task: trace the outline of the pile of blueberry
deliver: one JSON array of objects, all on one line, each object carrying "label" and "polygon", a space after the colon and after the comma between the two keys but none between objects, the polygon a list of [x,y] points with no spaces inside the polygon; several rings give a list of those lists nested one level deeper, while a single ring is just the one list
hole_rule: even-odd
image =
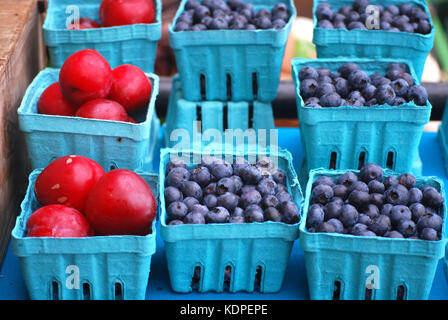
[{"label": "pile of blueberry", "polygon": [[406,238],[439,241],[442,228],[442,219],[438,213],[442,209],[444,198],[438,190],[430,186],[416,187],[416,178],[410,174],[402,174],[398,178],[393,176],[383,177],[383,169],[376,164],[368,163],[362,167],[358,175],[351,171],[343,174],[335,180],[327,176],[321,176],[313,182],[311,200],[307,218],[307,229],[311,232],[336,233],[347,234],[359,236],[376,236],[394,238]]},{"label": "pile of blueberry", "polygon": [[284,28],[290,17],[288,6],[284,3],[277,3],[271,10],[263,9],[256,11],[251,3],[238,0],[229,0],[226,2],[222,0],[202,0],[202,2],[195,0],[189,0],[185,6],[185,11],[180,14],[177,20],[174,30],[181,31],[224,30],[222,29],[241,30],[272,29],[278,30]]},{"label": "pile of blueberry", "polygon": [[249,164],[246,159],[238,157],[233,164],[219,158],[208,156],[203,156],[198,167],[188,170],[185,162],[181,158],[172,159],[167,166],[166,182],[164,193],[168,221],[168,225],[219,223],[245,223],[271,221],[293,224],[297,223],[300,217],[298,209],[287,189],[285,172],[276,168],[269,157],[260,157],[255,164]]},{"label": "pile of blueberry", "polygon": [[[408,3],[404,3],[399,6],[392,5],[384,6],[375,4],[376,12],[380,15],[377,27],[368,29],[375,30],[378,28],[381,30],[425,34],[429,34],[432,28],[428,16],[424,10]],[[370,4],[369,0],[355,0],[352,6],[343,6],[336,11],[333,10],[328,2],[322,2],[317,6],[316,15],[318,21],[317,26],[321,28],[330,29],[346,29],[350,30],[357,29],[367,30],[369,16],[376,13],[368,9]]]},{"label": "pile of blueberry", "polygon": [[305,66],[299,71],[300,87],[300,92],[306,106],[315,108],[326,107],[352,106],[356,107],[380,105],[387,104],[393,106],[398,106],[413,101],[417,105],[423,106],[427,104],[428,96],[426,89],[423,86],[415,84],[407,66],[400,63],[393,63],[389,64],[385,76],[377,73],[369,75],[364,71],[355,63],[349,62],[340,66],[337,72],[332,72],[326,68],[314,68],[310,66]]}]

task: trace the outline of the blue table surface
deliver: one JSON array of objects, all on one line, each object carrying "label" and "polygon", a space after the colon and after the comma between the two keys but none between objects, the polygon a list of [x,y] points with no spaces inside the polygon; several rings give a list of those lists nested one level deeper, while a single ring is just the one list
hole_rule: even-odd
[{"label": "blue table surface", "polygon": [[[164,247],[163,242],[158,231],[156,253],[152,256],[150,276],[145,299],[152,300],[253,300],[300,300],[309,299],[304,256],[298,240],[294,243],[281,291],[275,294],[249,293],[242,292],[234,293],[196,293],[180,294],[171,290]],[[0,300],[24,300],[29,299],[22,275],[19,259],[12,253],[10,245],[0,272]],[[437,176],[447,182],[447,176],[445,172],[436,133],[424,132],[420,146],[420,154],[423,165],[423,176]],[[298,172],[302,154],[300,142],[300,134],[298,128],[279,128],[279,145],[292,153],[296,170]],[[429,300],[443,300],[448,299],[448,283],[441,260],[438,265]],[[155,163],[159,163],[157,158]]]}]

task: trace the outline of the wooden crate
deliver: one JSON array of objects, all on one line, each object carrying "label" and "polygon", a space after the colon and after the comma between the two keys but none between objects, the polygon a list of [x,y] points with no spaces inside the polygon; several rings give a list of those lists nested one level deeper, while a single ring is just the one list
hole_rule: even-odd
[{"label": "wooden crate", "polygon": [[44,5],[35,0],[0,0],[0,7],[0,268],[8,248],[12,228],[19,210],[20,203],[24,196],[30,167],[27,155],[24,136],[19,129],[17,113],[17,109],[27,87],[38,72],[45,67],[46,55],[42,34],[42,21],[41,12]]}]

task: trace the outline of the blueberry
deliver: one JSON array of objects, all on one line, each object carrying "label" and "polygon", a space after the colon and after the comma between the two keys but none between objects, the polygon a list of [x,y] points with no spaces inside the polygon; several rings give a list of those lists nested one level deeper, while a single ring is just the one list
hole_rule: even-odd
[{"label": "blueberry", "polygon": [[401,78],[395,79],[397,80],[392,81],[391,85],[395,92],[397,97],[407,97],[409,86],[408,82],[405,80]]},{"label": "blueberry", "polygon": [[395,205],[407,205],[409,197],[409,193],[407,189],[407,188],[400,184],[398,184],[390,187],[386,190],[385,195],[385,202]]},{"label": "blueberry", "polygon": [[229,177],[233,175],[233,170],[232,165],[227,162],[228,161],[221,160],[220,161],[216,161],[212,163],[212,164],[209,168],[210,173],[219,180],[220,179],[225,177]]},{"label": "blueberry", "polygon": [[202,19],[206,16],[210,16],[211,14],[211,12],[209,8],[203,5],[199,5],[201,6],[197,6],[194,10],[194,21],[197,22],[201,22]]},{"label": "blueberry", "polygon": [[201,200],[203,195],[202,189],[200,185],[197,183],[193,181],[183,181],[180,187],[180,189],[186,198],[187,197],[193,197],[199,200]]},{"label": "blueberry", "polygon": [[224,177],[226,178],[222,178],[217,182],[216,187],[216,193],[217,195],[221,195],[226,193],[229,192],[233,193],[236,192],[235,184],[234,179],[233,179],[230,177]]},{"label": "blueberry", "polygon": [[188,212],[188,208],[187,207],[183,202],[177,201],[176,202],[172,202],[167,208],[167,215],[170,220],[183,220],[185,216],[186,216]]},{"label": "blueberry", "polygon": [[369,204],[365,207],[367,208],[361,213],[368,215],[367,216],[372,219],[378,217],[380,214],[379,210],[377,206],[373,204]]},{"label": "blueberry", "polygon": [[351,172],[346,172],[340,176],[339,177],[337,181],[338,184],[341,184],[348,188],[350,188],[352,184],[358,181],[358,177],[355,173]]},{"label": "blueberry", "polygon": [[264,213],[262,209],[259,206],[255,205],[251,205],[247,207],[244,212],[245,221],[249,223],[256,222],[264,222]]},{"label": "blueberry", "polygon": [[[339,218],[341,214],[343,204],[333,201],[326,204],[325,209],[326,214],[325,215],[325,219],[328,220],[334,218]],[[322,211],[324,210],[322,209],[321,209]]]},{"label": "blueberry", "polygon": [[254,19],[255,26],[259,28],[260,29],[268,29],[272,28],[272,23],[270,18],[265,16],[259,16]]},{"label": "blueberry", "polygon": [[367,193],[369,193],[369,189],[368,185],[364,182],[360,181],[356,181],[348,188],[348,192],[349,194],[353,191],[355,190],[360,191]]},{"label": "blueberry", "polygon": [[412,215],[412,219],[416,222],[424,215],[425,215],[426,211],[424,205],[423,205],[420,203],[412,203],[409,207],[410,210]]},{"label": "blueberry", "polygon": [[385,215],[381,214],[376,218],[372,219],[372,220],[368,227],[373,232],[378,236],[382,236],[387,232],[391,230],[391,222],[389,217]]},{"label": "blueberry", "polygon": [[369,0],[355,0],[353,3],[353,9],[360,13],[365,13],[367,8],[370,4]]},{"label": "blueberry", "polygon": [[342,99],[341,98],[337,93],[333,92],[334,93],[329,93],[322,96],[320,100],[320,105],[323,107],[337,107],[341,106]]},{"label": "blueberry", "polygon": [[331,21],[326,19],[323,19],[318,21],[317,26],[318,28],[329,29],[333,29],[335,28]]},{"label": "blueberry", "polygon": [[362,94],[366,101],[370,100],[374,98],[376,93],[376,87],[373,85],[369,83],[362,89]]},{"label": "blueberry", "polygon": [[318,7],[316,10],[316,16],[319,21],[324,19],[327,20],[331,21],[333,19],[333,15],[334,13],[330,7]]},{"label": "blueberry", "polygon": [[370,196],[370,203],[378,207],[378,208],[382,208],[384,203],[384,194],[378,193],[371,193]]},{"label": "blueberry", "polygon": [[277,183],[277,187],[278,193],[280,192],[284,192],[289,193],[288,189],[286,185]]},{"label": "blueberry", "polygon": [[434,241],[438,241],[439,239],[437,231],[432,228],[424,228],[420,233],[420,238],[424,240]]},{"label": "blueberry", "polygon": [[364,88],[370,83],[370,79],[368,75],[364,71],[358,70],[355,71],[350,73],[348,79],[348,81],[353,88],[360,90]]},{"label": "blueberry", "polygon": [[367,231],[368,228],[367,225],[362,224],[360,223],[356,223],[351,229],[351,234],[356,235],[361,235],[361,233]]},{"label": "blueberry", "polygon": [[217,187],[217,183],[213,182],[209,184],[204,188],[204,194],[215,194],[216,192]]},{"label": "blueberry", "polygon": [[190,174],[188,170],[182,167],[175,167],[169,172],[167,176],[166,181],[167,186],[172,186],[178,188],[186,181],[190,179]]},{"label": "blueberry", "polygon": [[275,19],[272,23],[272,27],[277,30],[283,29],[286,25],[286,23],[283,19],[279,18]]},{"label": "blueberry", "polygon": [[208,29],[213,19],[211,16],[206,16],[202,18],[200,22],[200,24],[205,25]]},{"label": "blueberry", "polygon": [[428,20],[419,19],[418,24],[416,30],[419,33],[424,34],[428,34],[431,32],[432,28]]},{"label": "blueberry", "polygon": [[230,217],[229,211],[226,208],[218,206],[210,210],[205,216],[207,223],[227,223]]},{"label": "blueberry", "polygon": [[399,232],[395,230],[391,230],[393,231],[389,231],[384,234],[384,237],[393,238],[404,238],[404,236]]},{"label": "blueberry", "polygon": [[281,203],[275,195],[266,195],[262,198],[261,203],[262,207],[266,208],[271,207],[276,207]]},{"label": "blueberry", "polygon": [[287,201],[291,201],[292,199],[291,195],[287,192],[283,191],[276,193],[276,196],[280,203]]},{"label": "blueberry", "polygon": [[444,199],[443,198],[442,194],[432,187],[428,187],[424,189],[423,194],[423,203],[432,208],[437,209],[441,207],[442,207]]},{"label": "blueberry", "polygon": [[244,207],[244,209],[253,204],[258,204],[261,202],[262,198],[261,194],[256,190],[250,190],[243,193],[242,194],[240,198],[240,204],[243,209]]},{"label": "blueberry", "polygon": [[348,199],[349,204],[355,206],[358,210],[362,210],[364,208],[369,204],[370,200],[370,195],[366,192],[361,191],[357,190],[354,190],[349,194]]},{"label": "blueberry", "polygon": [[380,29],[385,30],[389,30],[391,29],[391,25],[388,21],[384,21],[384,20],[380,22]]},{"label": "blueberry", "polygon": [[204,205],[205,205],[210,209],[216,207],[218,202],[218,198],[214,195],[213,194],[209,194],[205,196],[203,200]]},{"label": "blueberry", "polygon": [[381,210],[381,215],[385,215],[389,217],[390,219],[392,209],[394,206],[394,205],[387,203],[385,204],[384,204]]},{"label": "blueberry", "polygon": [[375,233],[369,230],[363,232],[359,235],[362,236],[366,236],[375,237],[376,235]]},{"label": "blueberry", "polygon": [[419,230],[423,230],[425,228],[432,228],[439,232],[441,231],[442,227],[442,219],[438,214],[426,213],[426,214],[419,218],[418,223],[417,221],[417,226]]},{"label": "blueberry", "polygon": [[282,221],[282,217],[280,213],[276,208],[272,207],[269,207],[264,210],[264,221],[269,221],[280,222]]},{"label": "blueberry", "polygon": [[341,184],[336,184],[338,185],[333,186],[333,192],[335,197],[339,197],[345,200],[347,198],[348,194],[348,189],[345,185]]},{"label": "blueberry", "polygon": [[243,169],[241,174],[240,176],[244,182],[245,183],[251,185],[256,185],[262,178],[262,176],[259,169],[254,166],[248,166]]},{"label": "blueberry", "polygon": [[338,233],[343,233],[344,229],[344,227],[341,221],[337,219],[333,218],[334,219],[329,219],[327,222],[331,224],[335,227],[335,232]]},{"label": "blueberry", "polygon": [[268,178],[264,178],[260,180],[260,181],[257,185],[257,189],[260,193],[262,196],[269,195],[275,195],[277,192],[277,183],[272,179]]},{"label": "blueberry", "polygon": [[393,176],[388,176],[383,179],[383,183],[385,187],[386,191],[389,187],[394,186],[399,184],[399,183],[397,178]]},{"label": "blueberry", "polygon": [[175,26],[174,31],[180,32],[183,31],[189,31],[191,27],[191,24],[182,20],[180,21],[178,21]]},{"label": "blueberry", "polygon": [[169,204],[172,202],[178,201],[182,201],[183,199],[183,195],[180,191],[180,190],[174,187],[170,186],[166,188],[165,187],[164,193],[165,201],[168,205]]},{"label": "blueberry", "polygon": [[374,98],[370,99],[370,100],[366,102],[366,106],[372,107],[373,106],[378,105],[378,102],[376,98]]},{"label": "blueberry", "polygon": [[272,177],[277,184],[281,184],[286,185],[286,175],[284,171],[280,169],[274,169],[272,173]]},{"label": "blueberry", "polygon": [[336,226],[332,223],[326,222],[320,223],[316,230],[317,232],[322,233],[336,233]]},{"label": "blueberry", "polygon": [[406,238],[416,235],[417,229],[415,222],[411,220],[409,220],[403,219],[399,221],[397,225],[397,231],[401,233]]},{"label": "blueberry", "polygon": [[168,163],[166,167],[166,172],[168,172],[175,168],[176,167],[181,167],[186,169],[186,165],[185,161],[181,158],[172,158]]},{"label": "blueberry", "polygon": [[306,79],[313,79],[317,81],[319,76],[319,75],[318,71],[314,68],[310,66],[304,66],[306,67],[302,67],[299,72],[299,80],[302,81]]},{"label": "blueberry", "polygon": [[383,181],[383,169],[379,166],[377,164],[371,163],[366,163],[360,170],[360,180],[366,183],[368,183],[373,180]]},{"label": "blueberry", "polygon": [[[241,9],[239,12],[240,15],[245,17],[248,20],[246,21],[251,21],[253,19],[254,13],[249,9]],[[247,22],[246,27],[246,29],[249,25],[253,26],[253,29],[257,29],[256,28],[253,24],[248,24]]]},{"label": "blueberry", "polygon": [[362,213],[360,214],[359,215],[358,222],[363,224],[367,225],[371,222],[371,218],[367,215]]},{"label": "blueberry", "polygon": [[375,86],[376,87],[378,87],[382,85],[387,85],[391,83],[391,80],[379,74],[375,73],[370,76],[371,82],[371,84]]},{"label": "blueberry", "polygon": [[316,93],[317,97],[321,98],[322,96],[326,94],[335,93],[336,91],[336,90],[333,84],[329,83],[322,83],[318,85],[320,86],[319,87]]},{"label": "blueberry", "polygon": [[347,29],[350,30],[360,29],[361,30],[367,30],[366,25],[359,21],[352,21],[347,25]]},{"label": "blueberry", "polygon": [[241,207],[237,207],[232,211],[231,216],[244,216],[244,211]]},{"label": "blueberry", "polygon": [[199,204],[199,203],[198,199],[197,199],[193,197],[187,197],[183,199],[183,202],[187,207],[190,212],[192,210],[190,210],[193,205],[198,204]]},{"label": "blueberry", "polygon": [[359,214],[356,208],[353,206],[349,204],[343,204],[342,209],[340,217],[340,221],[343,223],[344,227],[350,227],[357,223],[358,217],[359,219]]},{"label": "blueberry", "polygon": [[392,103],[392,106],[399,106],[407,103],[407,102],[404,98],[400,97],[396,97]]},{"label": "blueberry", "polygon": [[333,187],[335,184],[334,180],[330,177],[326,176],[321,176],[316,179],[315,180],[312,185],[312,188],[314,188],[318,185],[323,184],[327,185],[331,187]]},{"label": "blueberry", "polygon": [[225,12],[230,12],[231,10],[227,3],[225,1],[221,0],[212,0],[211,4],[211,8],[214,10],[221,10]]},{"label": "blueberry", "polygon": [[325,204],[329,202],[330,200],[334,195],[334,193],[332,187],[328,185],[322,184],[320,184],[313,188],[312,192],[312,196],[313,200],[317,203]]},{"label": "blueberry", "polygon": [[206,222],[204,215],[202,213],[195,211],[197,212],[191,212],[186,215],[184,219],[184,223],[189,224],[205,224]]},{"label": "blueberry", "polygon": [[172,226],[176,225],[180,225],[184,224],[184,222],[180,220],[176,220],[178,219],[174,220],[173,220],[168,223],[168,225]]},{"label": "blueberry", "polygon": [[206,167],[200,166],[199,166],[195,168],[190,172],[190,179],[193,181],[197,182],[199,185],[204,186],[208,185],[210,182],[211,176],[209,171]]},{"label": "blueberry", "polygon": [[245,223],[245,220],[244,216],[237,215],[234,215],[230,216],[230,217],[228,222],[231,223]]},{"label": "blueberry", "polygon": [[228,29],[229,27],[229,25],[226,19],[222,17],[215,17],[211,22],[208,27],[210,29],[215,30],[219,30]]},{"label": "blueberry", "polygon": [[338,13],[343,14],[341,15],[347,16],[352,10],[352,6],[351,6],[345,5],[347,6],[343,6],[339,8]]},{"label": "blueberry", "polygon": [[244,3],[240,0],[228,0],[227,3],[227,4],[232,10],[236,10]]},{"label": "blueberry", "polygon": [[308,210],[307,220],[306,224],[307,228],[313,227],[316,228],[319,224],[323,222],[325,218],[325,213],[324,208],[318,205],[311,205]]},{"label": "blueberry", "polygon": [[385,187],[383,183],[375,179],[368,182],[368,186],[370,194],[371,193],[376,193],[383,194],[385,190]]},{"label": "blueberry", "polygon": [[194,25],[193,25],[191,29],[191,31],[200,31],[207,30],[207,26],[203,24],[199,23]]},{"label": "blueberry", "polygon": [[406,72],[403,72],[399,74],[399,78],[401,79],[404,79],[408,84],[410,86],[414,85],[414,80],[410,74]]},{"label": "blueberry", "polygon": [[411,220],[412,216],[412,214],[410,210],[407,206],[403,205],[397,205],[392,208],[390,216],[391,221],[393,225],[397,226],[400,221],[403,220]]},{"label": "blueberry", "polygon": [[208,212],[209,210],[207,206],[199,204],[195,204],[190,208],[190,212],[198,212],[205,216]]},{"label": "blueberry", "polygon": [[394,5],[391,5],[387,6],[385,10],[390,12],[391,14],[395,16],[400,14],[400,11],[398,7]]},{"label": "blueberry", "polygon": [[342,97],[347,97],[350,92],[350,89],[349,84],[347,80],[341,77],[339,77],[335,79],[334,84],[334,88],[336,92],[337,93]]},{"label": "blueberry", "polygon": [[279,209],[282,214],[282,221],[288,224],[294,224],[300,221],[300,214],[299,210],[297,206],[294,202],[290,201],[286,201],[281,203]]},{"label": "blueberry", "polygon": [[344,64],[339,67],[338,71],[341,75],[343,77],[347,79],[352,72],[360,70],[360,68],[358,64],[350,62]]},{"label": "blueberry", "polygon": [[376,98],[379,104],[387,104],[392,105],[393,102],[396,96],[394,89],[389,85],[381,85],[377,88],[376,95],[375,99]]},{"label": "blueberry", "polygon": [[420,85],[414,85],[409,88],[408,93],[408,100],[410,101],[414,101],[416,105],[423,106],[427,104],[428,96],[426,89],[422,86]]},{"label": "blueberry", "polygon": [[238,205],[239,201],[239,197],[233,193],[227,192],[218,197],[217,200],[217,206],[223,207],[230,211],[233,211]]},{"label": "blueberry", "polygon": [[185,9],[187,10],[194,9],[199,6],[200,6],[200,2],[195,0],[188,0],[185,5]]},{"label": "blueberry", "polygon": [[247,184],[245,186],[244,184],[240,191],[240,194],[242,194],[248,191],[252,190],[256,190],[256,186],[255,185],[251,185]]},{"label": "blueberry", "polygon": [[320,75],[317,81],[318,81],[319,85],[323,85],[321,84],[326,83],[332,84],[333,83],[333,79],[330,76],[326,75]]},{"label": "blueberry", "polygon": [[416,183],[416,179],[412,174],[407,173],[400,175],[398,178],[398,183],[401,184],[407,188],[410,189],[414,187]]}]

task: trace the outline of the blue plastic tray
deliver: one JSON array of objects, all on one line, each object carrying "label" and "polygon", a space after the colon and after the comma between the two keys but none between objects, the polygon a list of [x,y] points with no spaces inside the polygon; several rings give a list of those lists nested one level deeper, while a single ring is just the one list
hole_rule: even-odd
[{"label": "blue plastic tray", "polygon": [[316,46],[317,56],[321,58],[346,57],[355,58],[384,58],[409,59],[413,63],[416,74],[419,80],[421,80],[426,59],[433,46],[435,33],[434,28],[429,10],[425,0],[393,0],[387,1],[387,4],[380,0],[370,0],[371,4],[392,5],[392,4],[399,5],[403,3],[410,3],[424,9],[428,15],[432,29],[431,33],[425,35],[402,32],[396,32],[381,30],[369,30],[325,29],[317,27],[317,19],[315,14],[317,7],[320,3],[325,1],[330,3],[333,9],[338,9],[345,5],[352,5],[353,0],[318,0],[314,2],[313,12],[314,20],[314,27],[313,42]]},{"label": "blue plastic tray", "polygon": [[[296,11],[292,0],[250,0],[256,10],[263,8],[271,9],[275,4],[281,2],[287,4],[291,15],[290,19],[284,28],[280,30],[209,30],[197,32],[193,31],[175,32],[174,27],[179,16],[183,12],[186,0],[182,0],[179,9],[169,30],[170,45],[174,49],[175,57],[181,80],[182,90],[186,99],[191,101],[212,100],[248,101],[255,100],[270,102],[276,99],[284,51],[292,23],[296,15]],[[201,95],[201,76],[205,79],[205,94]],[[231,90],[231,97],[227,95]]]},{"label": "blue plastic tray", "polygon": [[[366,285],[375,277],[375,286],[370,289],[370,299],[381,300],[396,300],[399,295],[400,286],[402,290],[402,300],[423,300],[428,298],[432,285],[438,263],[445,253],[446,237],[446,200],[440,213],[444,220],[441,241],[432,241],[408,239],[394,239],[382,237],[365,237],[339,234],[319,233],[309,233],[306,228],[306,222],[313,182],[320,176],[328,176],[336,178],[348,170],[333,170],[317,169],[311,171],[304,202],[302,220],[300,224],[300,244],[304,251],[310,297],[314,300],[333,300],[336,286],[339,282],[339,300],[366,300]],[[417,186],[432,186],[439,190],[446,199],[443,180],[436,177],[417,177]],[[385,171],[385,176],[399,176],[395,172]],[[350,170],[358,174],[357,170]]]},{"label": "blue plastic tray", "polygon": [[156,8],[155,22],[151,24],[139,24],[113,27],[78,30],[66,30],[67,21],[73,13],[68,6],[76,6],[79,10],[80,17],[86,17],[99,22],[99,7],[102,1],[96,0],[49,0],[46,16],[43,26],[44,40],[49,49],[51,67],[60,68],[68,57],[75,52],[88,48],[97,50],[108,61],[112,68],[124,64],[131,64],[137,66],[146,72],[153,72],[156,55],[157,42],[161,37],[162,13],[162,0],[153,0]]},{"label": "blue plastic tray", "polygon": [[[152,226],[153,232],[146,236],[100,236],[77,238],[26,237],[26,223],[30,215],[36,210],[41,207],[34,194],[34,185],[35,181],[42,170],[38,169],[30,174],[27,192],[21,206],[21,213],[12,232],[12,249],[15,255],[19,257],[23,276],[30,298],[34,300],[86,300],[144,299],[150,270],[151,258],[156,249],[156,218]],[[157,200],[158,196],[158,178],[156,174],[137,172],[149,184]],[[116,292],[117,283],[121,287],[120,292]]]},{"label": "blue plastic tray", "polygon": [[159,78],[153,74],[147,74],[152,83],[152,94],[148,107],[143,109],[136,117],[137,124],[114,121],[91,119],[76,117],[46,115],[37,113],[37,103],[42,92],[51,84],[58,81],[59,69],[47,68],[40,72],[29,86],[18,110],[20,128],[25,134],[28,151],[33,169],[38,168],[43,168],[56,158],[70,154],[85,156],[97,161],[101,166],[107,170],[111,168],[141,169],[152,161],[158,138],[160,123],[155,112],[155,102],[159,88]]},{"label": "blue plastic tray", "polygon": [[[210,133],[216,139],[216,133],[218,133],[222,143],[229,141],[233,144],[233,137],[240,133],[247,133],[247,138],[246,143],[261,144],[265,143],[268,147],[271,141],[271,130],[275,129],[273,110],[271,103],[264,103],[259,101],[247,102],[242,101],[238,102],[202,101],[196,102],[192,102],[185,99],[181,90],[179,76],[175,75],[173,79],[169,102],[165,127],[165,146],[170,147],[189,149],[194,145],[194,147],[207,146],[211,141]],[[188,141],[183,141],[188,137]],[[212,142],[216,143],[215,139]]]},{"label": "blue plastic tray", "polygon": [[429,102],[424,106],[418,106],[413,102],[407,103],[400,106],[380,105],[369,107],[357,107],[345,106],[334,108],[318,108],[306,107],[300,93],[300,82],[298,74],[302,66],[325,67],[334,71],[349,60],[358,63],[361,68],[369,74],[377,72],[383,75],[390,62],[401,62],[407,64],[416,83],[420,84],[411,65],[404,60],[390,59],[375,60],[367,59],[352,59],[348,60],[344,58],[322,59],[307,59],[295,58],[292,62],[292,73],[296,89],[296,96],[302,141],[305,153],[308,169],[319,168],[330,168],[330,161],[333,155],[334,169],[358,169],[361,162],[373,162],[398,172],[412,172],[419,176],[419,172],[413,172],[415,160],[418,152],[418,148],[425,124],[429,122],[432,108]]},{"label": "blue plastic tray", "polygon": [[[165,176],[165,169],[172,156],[176,157],[181,156],[193,167],[204,153],[193,151],[183,150],[180,155],[173,149],[162,149],[161,154],[159,179],[161,219],[161,235],[165,246],[171,286],[175,292],[189,292],[193,290],[191,284],[196,266],[200,268],[200,281],[197,291],[202,292],[211,291],[222,292],[224,288],[223,281],[226,267],[231,267],[230,292],[244,291],[251,292],[255,290],[254,284],[258,268],[261,270],[259,291],[265,293],[278,292],[281,288],[292,246],[298,235],[298,224],[289,225],[284,223],[272,222],[241,224],[227,223],[223,224],[190,225],[170,226],[166,224],[166,215],[164,194]],[[276,153],[270,153],[271,156],[278,155],[278,167],[287,173],[287,185],[295,203],[300,208],[302,197],[300,186],[293,165],[291,154],[285,150],[280,150]],[[242,156],[251,161],[256,161],[257,153],[250,152],[242,153],[234,152],[232,153],[214,153],[218,157],[226,157]]]}]

